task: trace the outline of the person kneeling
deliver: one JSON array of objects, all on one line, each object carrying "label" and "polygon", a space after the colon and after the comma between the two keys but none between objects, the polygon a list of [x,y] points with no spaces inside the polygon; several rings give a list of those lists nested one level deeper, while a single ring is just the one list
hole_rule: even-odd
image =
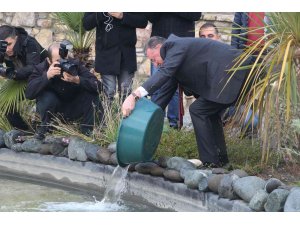
[{"label": "person kneeling", "polygon": [[49,128],[49,124],[54,113],[55,114],[61,114],[66,121],[72,121],[80,119],[80,129],[83,134],[90,135],[93,129],[94,121],[96,112],[98,112],[102,115],[102,106],[99,99],[100,81],[86,68],[80,64],[79,60],[68,57],[68,51],[66,45],[55,43],[48,48],[49,56],[45,61],[35,66],[32,74],[29,78],[27,87],[25,93],[27,98],[32,100],[36,98],[37,112],[39,113],[41,120],[41,125],[36,134],[36,138],[43,139]]}]

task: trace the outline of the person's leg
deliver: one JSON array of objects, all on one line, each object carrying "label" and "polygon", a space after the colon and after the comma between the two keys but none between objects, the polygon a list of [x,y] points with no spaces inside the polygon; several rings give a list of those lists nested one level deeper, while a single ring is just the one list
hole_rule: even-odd
[{"label": "person's leg", "polygon": [[229,162],[227,152],[224,134],[223,128],[223,124],[221,118],[219,114],[217,114],[212,116],[211,115],[210,119],[212,126],[213,131],[216,143],[216,144],[218,147],[219,159],[220,165],[224,165],[228,163]]},{"label": "person's leg", "polygon": [[[178,128],[179,112],[179,99],[178,88],[168,104],[167,109],[167,117],[169,121],[169,124],[171,127]],[[164,87],[162,87],[151,95],[151,101],[156,102],[154,103],[158,102],[158,98],[160,98],[160,95],[159,95],[161,91]],[[151,76],[159,69],[152,64],[154,63],[151,63]]]},{"label": "person's leg", "polygon": [[[216,165],[222,165],[222,161],[226,161],[227,152],[223,133],[223,129],[220,117],[220,111],[227,107],[227,105],[211,102],[199,97],[191,105],[189,110],[195,131],[199,154],[200,158],[203,163],[212,163]],[[224,159],[220,159],[221,154]]]},{"label": "person's leg", "polygon": [[60,110],[61,110],[62,113],[65,120],[70,121],[80,120],[80,129],[82,133],[86,135],[90,135],[92,132],[95,123],[96,123],[95,119],[95,115],[98,113],[99,107],[99,95],[95,94],[85,91],[82,92],[77,94],[72,101],[65,102],[63,106]]},{"label": "person's leg", "polygon": [[102,82],[103,84],[104,92],[108,100],[108,104],[111,105],[111,104],[114,99],[116,92],[116,75],[101,75]]},{"label": "person's leg", "polygon": [[178,128],[179,112],[179,98],[178,89],[177,89],[171,100],[168,105],[167,116],[167,117],[169,121],[170,127],[176,128],[176,129]]},{"label": "person's leg", "polygon": [[41,95],[37,97],[36,102],[37,112],[39,113],[41,121],[41,125],[37,127],[37,138],[42,139],[43,139],[45,134],[49,129],[49,125],[52,115],[57,112],[58,107],[61,105],[61,102],[55,94],[51,92],[46,91],[41,94]]},{"label": "person's leg", "polygon": [[120,75],[118,77],[118,92],[120,96],[120,100],[121,99],[123,103],[124,101],[128,95],[132,92],[132,85],[134,76],[134,72],[130,73],[126,70],[122,70]]},{"label": "person's leg", "polygon": [[10,113],[6,114],[6,117],[12,127],[22,130],[28,130],[29,128],[28,126],[21,116],[19,112],[8,112]]}]

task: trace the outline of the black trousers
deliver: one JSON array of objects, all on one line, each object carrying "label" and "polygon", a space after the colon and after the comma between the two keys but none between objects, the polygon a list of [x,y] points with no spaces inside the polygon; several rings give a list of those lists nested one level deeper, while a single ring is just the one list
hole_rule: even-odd
[{"label": "black trousers", "polygon": [[190,109],[189,109],[193,125],[195,130],[196,138],[200,160],[204,163],[213,163],[219,165],[229,163],[228,159],[225,140],[224,136],[223,127],[221,119],[221,111],[229,106],[228,104],[222,104],[209,101],[200,97],[191,104]]},{"label": "black trousers", "polygon": [[80,128],[82,132],[87,134],[92,131],[95,120],[95,116],[94,115],[100,111],[102,114],[103,110],[100,102],[98,94],[93,94],[89,92],[85,91],[81,92],[74,96],[74,98],[70,100],[64,100],[58,97],[54,92],[48,91],[44,91],[41,95],[37,97],[36,102],[37,106],[37,110],[40,115],[43,126],[48,125],[53,115],[57,114],[61,114],[64,120],[68,121],[68,122],[80,119]]},{"label": "black trousers", "polygon": [[15,112],[12,111],[7,114],[6,113],[6,117],[12,127],[22,130],[28,130],[29,128],[29,127],[23,119],[20,114],[20,113],[15,111]]}]

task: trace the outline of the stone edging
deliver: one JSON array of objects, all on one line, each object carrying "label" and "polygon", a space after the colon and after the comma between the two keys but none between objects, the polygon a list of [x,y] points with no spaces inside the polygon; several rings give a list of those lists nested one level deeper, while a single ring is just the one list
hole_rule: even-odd
[{"label": "stone edging", "polygon": [[[50,182],[66,186],[79,188],[83,190],[88,190],[95,191],[107,186],[107,184],[115,167],[110,165],[106,165],[90,162],[85,162],[73,161],[67,158],[48,155],[43,155],[32,153],[15,152],[9,149],[0,148],[0,173],[29,177],[36,180],[46,180]],[[252,211],[244,201],[240,200],[232,200],[221,198],[217,195],[211,192],[201,192],[187,188],[183,183],[176,183],[168,181],[161,177],[156,177],[140,174],[136,172],[128,172],[126,179],[126,194],[134,195],[145,199],[156,206],[162,208],[168,208],[177,211]]]}]

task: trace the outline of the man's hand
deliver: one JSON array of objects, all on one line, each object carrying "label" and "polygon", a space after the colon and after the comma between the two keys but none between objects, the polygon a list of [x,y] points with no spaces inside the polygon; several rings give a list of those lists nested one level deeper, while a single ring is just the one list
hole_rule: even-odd
[{"label": "man's hand", "polygon": [[61,71],[61,68],[56,66],[54,66],[59,64],[59,62],[54,62],[51,64],[50,65],[47,72],[47,76],[48,80],[49,80],[55,76],[59,76]]},{"label": "man's hand", "polygon": [[63,72],[63,77],[61,79],[67,82],[75,83],[78,84],[80,83],[80,79],[79,76],[73,76],[70,74],[66,72]]},{"label": "man's hand", "polygon": [[133,109],[135,108],[135,103],[136,101],[133,95],[129,95],[125,100],[122,105],[122,113],[124,118],[128,117]]},{"label": "man's hand", "polygon": [[117,18],[118,19],[122,19],[123,17],[123,12],[108,12],[108,14],[109,14],[113,17]]}]

